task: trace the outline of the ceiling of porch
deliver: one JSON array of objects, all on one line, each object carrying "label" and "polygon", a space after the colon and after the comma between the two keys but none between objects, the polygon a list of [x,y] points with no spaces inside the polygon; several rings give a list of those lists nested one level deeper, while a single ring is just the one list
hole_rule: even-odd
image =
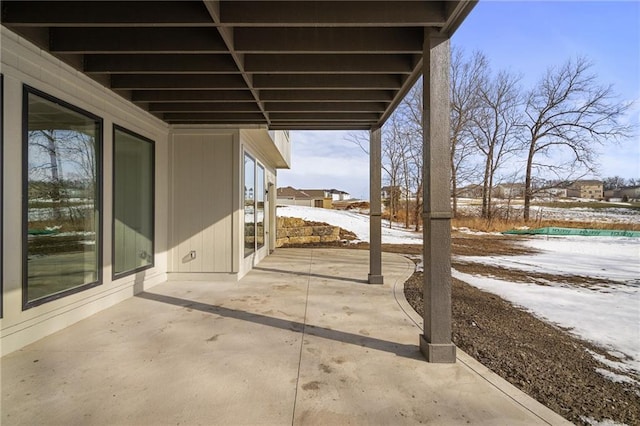
[{"label": "ceiling of porch", "polygon": [[472,9],[477,1],[400,1],[283,1],[193,0],[171,1],[11,1],[3,0],[1,24],[170,124],[204,124],[261,125],[273,129],[368,129],[382,124],[418,77],[422,66],[422,49],[425,27],[451,35]]}]

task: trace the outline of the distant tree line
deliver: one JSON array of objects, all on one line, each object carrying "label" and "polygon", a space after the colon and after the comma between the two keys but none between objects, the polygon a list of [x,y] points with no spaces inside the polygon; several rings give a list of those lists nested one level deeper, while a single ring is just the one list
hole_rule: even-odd
[{"label": "distant tree line", "polygon": [[611,177],[607,177],[603,179],[603,190],[612,190],[619,189],[627,187],[631,187],[640,186],[640,178],[632,178],[626,179],[619,176],[615,176]]},{"label": "distant tree line", "polygon": [[[597,175],[597,158],[599,149],[629,140],[637,129],[625,119],[632,103],[619,99],[611,85],[602,85],[593,71],[593,64],[585,57],[571,58],[559,66],[549,67],[544,75],[529,89],[521,87],[522,76],[510,70],[494,70],[483,52],[468,54],[454,47],[452,51],[450,72],[451,88],[450,166],[453,215],[457,215],[457,199],[463,186],[480,185],[482,200],[482,217],[490,219],[492,214],[492,188],[499,183],[520,183],[524,185],[524,219],[528,221],[531,199],[554,182],[572,182],[590,175]],[[422,209],[423,165],[422,140],[422,79],[420,79],[384,126],[382,140],[383,168],[387,186],[399,189],[399,194],[411,194],[415,202],[409,203],[409,196],[392,197],[390,208],[392,216],[399,209],[405,208],[405,225],[409,227],[409,209],[410,203],[417,228]],[[605,187],[627,184],[637,184],[637,180],[616,178],[605,181]],[[353,133],[351,139],[367,151],[369,137]]]}]

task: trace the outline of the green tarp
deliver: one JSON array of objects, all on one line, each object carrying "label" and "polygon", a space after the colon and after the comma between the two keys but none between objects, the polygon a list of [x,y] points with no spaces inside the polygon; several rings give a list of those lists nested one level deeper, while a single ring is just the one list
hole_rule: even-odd
[{"label": "green tarp", "polygon": [[557,236],[568,235],[593,236],[639,237],[640,237],[640,231],[614,230],[589,229],[579,228],[546,227],[545,227],[544,228],[519,230],[512,230],[503,232],[503,234],[515,234],[538,235],[553,235]]}]

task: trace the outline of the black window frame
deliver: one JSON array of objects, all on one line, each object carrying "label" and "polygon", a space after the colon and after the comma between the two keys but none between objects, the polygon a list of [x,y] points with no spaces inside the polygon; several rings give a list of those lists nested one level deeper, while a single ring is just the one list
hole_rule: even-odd
[{"label": "black window frame", "polygon": [[[22,108],[22,311],[93,288],[103,284],[103,253],[104,235],[103,228],[104,224],[103,199],[104,127],[103,119],[99,116],[24,83],[23,85]],[[96,281],[81,285],[30,301],[28,299],[28,204],[29,200],[28,193],[28,159],[29,137],[28,133],[29,111],[29,95],[35,95],[62,107],[83,115],[97,122],[95,149],[96,147],[96,193],[95,202],[98,214],[99,222],[96,226],[96,244],[97,268]]]},{"label": "black window frame", "polygon": [[[115,280],[153,268],[155,265],[155,231],[156,199],[155,195],[156,187],[156,144],[154,140],[150,139],[117,124],[113,124],[112,129],[112,219],[111,223],[112,249],[111,253],[112,257],[112,279]],[[152,232],[151,245],[151,250],[152,260],[149,264],[127,271],[119,273],[115,273],[115,255],[116,247],[115,243],[116,195],[115,193],[116,189],[116,140],[116,130],[143,141],[151,144],[151,180],[152,190],[151,197],[152,209],[151,228]]]}]

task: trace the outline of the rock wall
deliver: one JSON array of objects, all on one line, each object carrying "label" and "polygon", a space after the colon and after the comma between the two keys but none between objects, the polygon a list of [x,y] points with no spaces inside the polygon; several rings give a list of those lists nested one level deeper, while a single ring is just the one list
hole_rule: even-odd
[{"label": "rock wall", "polygon": [[340,240],[340,228],[336,226],[332,226],[324,223],[309,222],[298,218],[278,217],[276,224],[277,230],[276,247],[282,247],[288,245],[308,244],[330,242],[335,242]]}]

